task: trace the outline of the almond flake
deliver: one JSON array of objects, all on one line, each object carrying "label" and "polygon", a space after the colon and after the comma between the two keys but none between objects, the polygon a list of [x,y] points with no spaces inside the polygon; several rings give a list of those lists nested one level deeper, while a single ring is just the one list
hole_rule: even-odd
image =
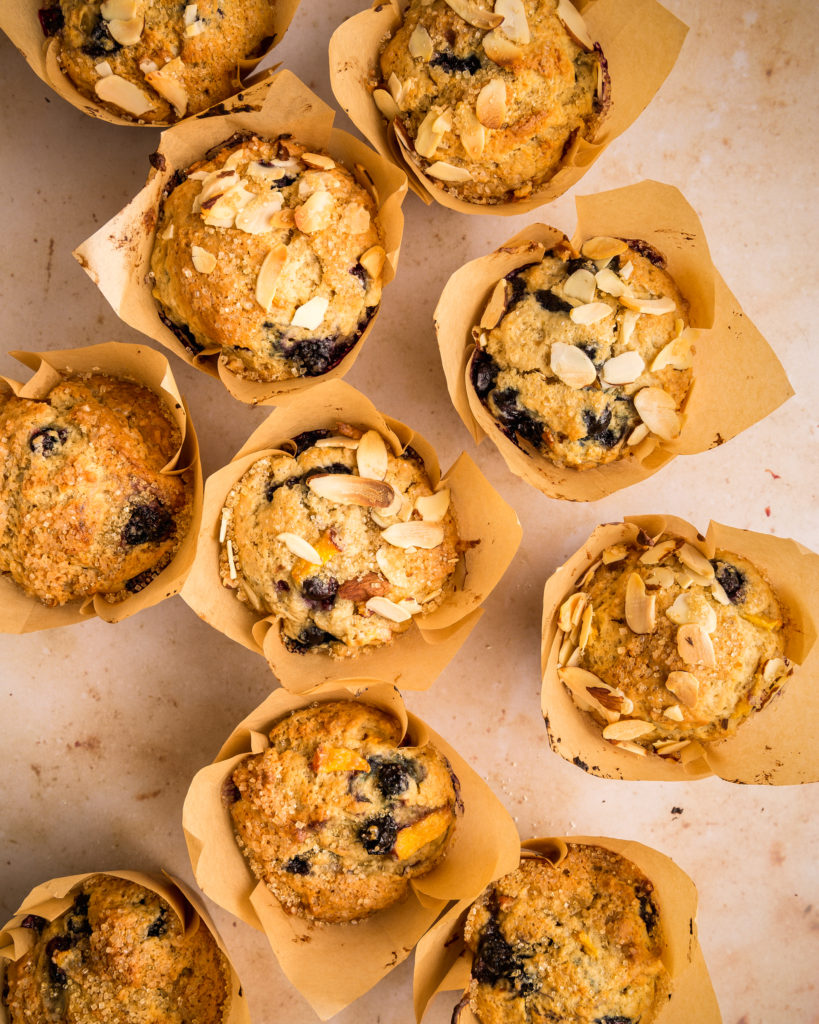
[{"label": "almond flake", "polygon": [[359,203],[351,203],[344,210],[338,229],[347,234],[361,234],[367,231],[370,226],[370,214],[367,208]]},{"label": "almond flake", "polygon": [[629,716],[633,711],[633,703],[621,690],[610,687],[605,683],[600,686],[587,686],[587,693],[596,700],[604,707],[610,711]]},{"label": "almond flake", "polygon": [[710,590],[713,598],[720,604],[726,606],[731,603],[724,589],[718,580],[714,579],[710,585]]},{"label": "almond flake", "polygon": [[410,37],[408,43],[408,48],[410,55],[414,58],[420,59],[428,63],[433,54],[433,43],[428,31],[424,26],[417,24]]},{"label": "almond flake", "polygon": [[232,516],[232,510],[227,507],[223,507],[221,515],[220,525],[219,540],[220,544],[224,543],[226,537],[228,524]]},{"label": "almond flake", "polygon": [[679,655],[686,664],[699,664],[709,667],[714,667],[716,663],[713,645],[710,637],[700,624],[686,624],[677,629],[677,647]]},{"label": "almond flake", "polygon": [[262,262],[257,278],[255,290],[255,297],[257,302],[267,313],[270,309],[274,298],[279,277],[284,267],[287,257],[287,247],[283,244],[279,244],[269,251]]},{"label": "almond flake", "polygon": [[307,152],[303,152],[300,158],[308,167],[325,171],[332,171],[336,166],[335,161],[329,156],[323,153]]},{"label": "almond flake", "polygon": [[447,487],[427,496],[419,496],[415,501],[415,508],[423,520],[429,522],[439,522],[444,518],[450,503],[450,491]]},{"label": "almond flake", "polygon": [[405,549],[412,548],[432,549],[438,546],[443,542],[444,534],[443,528],[437,523],[421,521],[411,521],[393,525],[382,531],[381,536],[385,541],[393,546]]},{"label": "almond flake", "polygon": [[316,330],[321,325],[329,305],[329,299],[322,296],[316,296],[296,309],[291,322],[291,326],[304,328],[308,330]]},{"label": "almond flake", "polygon": [[569,316],[573,323],[580,325],[589,325],[600,321],[613,314],[614,310],[608,304],[600,302],[590,302],[579,306],[575,306],[570,312]]},{"label": "almond flake", "polygon": [[627,741],[633,740],[646,735],[655,730],[655,726],[651,723],[643,720],[626,718],[606,726],[603,730],[603,737],[608,740]]},{"label": "almond flake", "polygon": [[169,240],[174,237],[175,227],[172,221],[165,230],[162,235],[162,240]]},{"label": "almond flake", "polygon": [[490,330],[497,326],[506,308],[507,296],[507,283],[505,279],[501,279],[495,286],[489,301],[481,318],[480,327]]},{"label": "almond flake", "polygon": [[431,159],[439,146],[444,133],[435,131],[433,126],[439,119],[441,112],[438,108],[433,107],[426,115],[420,124],[414,142],[416,153],[425,159]]},{"label": "almond flake", "polygon": [[605,268],[598,271],[595,276],[596,285],[602,291],[615,297],[619,297],[629,293],[629,287],[614,271],[609,268]]},{"label": "almond flake", "polygon": [[198,20],[185,27],[185,35],[189,38],[194,38],[206,31],[207,27],[206,21]]},{"label": "almond flake", "polygon": [[581,254],[586,257],[593,260],[604,259],[610,259],[626,251],[628,247],[625,242],[620,239],[604,236],[597,236],[585,241],[581,247]]},{"label": "almond flake", "polygon": [[633,273],[634,267],[632,262],[629,259],[626,263],[621,265],[619,271],[620,278],[624,281],[629,281]]},{"label": "almond flake", "polygon": [[634,383],[640,376],[645,368],[645,362],[637,351],[628,351],[606,361],[603,366],[601,376],[606,383],[616,385]]},{"label": "almond flake", "polygon": [[392,503],[394,495],[393,488],[382,480],[370,479],[343,473],[318,473],[308,477],[307,486],[311,492],[336,504],[382,509],[386,508]]},{"label": "almond flake", "polygon": [[138,5],[137,0],[106,0],[100,6],[100,13],[103,19],[107,21],[118,20],[125,20],[130,19],[136,16]]},{"label": "almond flake", "polygon": [[594,45],[584,21],[579,13],[569,0],[558,0],[556,14],[574,40],[581,46],[587,50],[592,50]]},{"label": "almond flake", "polygon": [[694,594],[684,593],[679,595],[674,602],[666,611],[667,618],[677,625],[683,625],[691,623],[698,623],[709,634],[715,631],[717,624],[716,612],[705,600],[698,596],[703,592],[699,591]]},{"label": "almond flake", "polygon": [[315,565],[321,565],[322,561],[321,557],[314,547],[308,542],[297,534],[288,532],[284,532],[277,535],[276,539],[282,542],[291,553],[309,563]]},{"label": "almond flake", "polygon": [[111,103],[137,117],[153,109],[154,104],[150,97],[135,85],[118,75],[112,74],[99,79],[94,86],[95,93],[102,101]]},{"label": "almond flake", "polygon": [[566,666],[570,658],[575,651],[575,646],[570,637],[567,636],[563,641],[559,650],[557,661],[558,667]]},{"label": "almond flake", "polygon": [[634,633],[645,634],[653,632],[656,625],[656,598],[655,594],[647,595],[642,577],[637,573],[632,571],[627,581],[625,597],[625,616],[627,624]]},{"label": "almond flake", "polygon": [[393,97],[387,90],[381,89],[375,89],[373,92],[373,99],[378,109],[387,120],[392,121],[399,113],[399,109]]},{"label": "almond flake", "polygon": [[235,228],[250,234],[261,234],[272,230],[272,220],[275,214],[281,210],[283,201],[280,193],[274,193],[272,197],[258,196],[236,213],[235,220]]},{"label": "almond flake", "polygon": [[147,83],[168,102],[173,106],[178,117],[182,117],[186,113],[188,102],[188,94],[183,82],[177,77],[185,72],[185,65],[181,58],[177,57],[167,63],[159,70],[147,73],[145,77]]},{"label": "almond flake", "polygon": [[96,73],[102,77],[106,77],[113,74],[113,69],[108,61],[103,60],[94,66]]},{"label": "almond flake", "polygon": [[558,626],[561,631],[568,633],[580,622],[583,610],[587,604],[588,596],[583,592],[573,594],[562,604],[559,611]]},{"label": "almond flake", "polygon": [[507,38],[496,29],[487,33],[482,40],[482,44],[487,57],[494,63],[502,67],[511,67],[523,55],[520,47]]},{"label": "almond flake", "polygon": [[626,446],[635,446],[642,442],[649,434],[649,430],[645,423],[639,423],[629,435],[626,441]]},{"label": "almond flake", "polygon": [[608,696],[616,692],[595,674],[575,666],[566,666],[557,670],[558,677],[582,706],[584,710],[593,709],[609,723],[614,723],[620,718],[620,712],[601,703],[592,691],[599,692]]},{"label": "almond flake", "polygon": [[642,421],[646,424],[651,432],[664,440],[672,440],[680,435],[681,421],[676,409],[676,404],[672,396],[660,388],[654,387],[641,388],[634,397],[635,408]]},{"label": "almond flake", "polygon": [[625,558],[628,553],[628,547],[624,544],[615,544],[604,549],[601,556],[603,564],[607,565],[615,563]]},{"label": "almond flake", "polygon": [[464,182],[472,179],[472,175],[467,169],[455,166],[446,162],[438,161],[426,168],[426,174],[444,181],[457,182]]},{"label": "almond flake", "polygon": [[702,552],[689,543],[684,543],[677,552],[677,557],[679,561],[694,573],[710,581],[715,578],[715,570],[711,563]]},{"label": "almond flake", "polygon": [[471,0],[445,0],[449,7],[460,17],[469,24],[477,28],[486,30],[495,28],[500,25],[503,20],[503,16],[492,12],[480,7]]},{"label": "almond flake", "polygon": [[410,611],[385,597],[381,596],[374,596],[367,600],[365,606],[368,610],[389,620],[398,623],[409,621],[412,617]]},{"label": "almond flake", "polygon": [[480,91],[476,100],[475,111],[477,119],[484,126],[491,129],[499,129],[505,121],[507,112],[506,85],[500,78],[492,78]]},{"label": "almond flake", "polygon": [[684,714],[681,708],[677,703],[664,709],[662,713],[664,717],[676,722],[682,722],[684,719]]},{"label": "almond flake", "polygon": [[295,209],[294,216],[296,227],[304,233],[309,234],[325,229],[330,225],[333,209],[335,202],[331,193],[321,190],[311,194],[303,204]]},{"label": "almond flake", "polygon": [[363,253],[359,258],[359,262],[373,280],[377,281],[382,271],[386,256],[385,250],[379,245],[374,245]]},{"label": "almond flake", "polygon": [[226,550],[229,568],[229,575],[231,580],[236,580],[238,575],[236,568],[234,554],[232,541],[228,539],[226,546]]},{"label": "almond flake", "polygon": [[406,611],[411,615],[419,614],[423,612],[423,606],[413,598],[406,598],[398,602],[398,606]]},{"label": "almond flake", "polygon": [[389,91],[399,110],[404,96],[405,86],[393,71],[390,75],[387,83]]},{"label": "almond flake", "polygon": [[522,0],[496,0],[494,7],[495,13],[502,16],[503,20],[497,29],[513,42],[525,45],[530,42],[531,36],[524,6]]},{"label": "almond flake", "polygon": [[630,741],[610,741],[615,747],[640,756],[647,756],[647,752],[645,748],[637,744]]},{"label": "almond flake", "polygon": [[333,447],[339,447],[354,451],[358,445],[358,440],[339,434],[317,439],[314,443],[314,447],[318,448]]},{"label": "almond flake", "polygon": [[376,430],[368,430],[361,436],[356,452],[357,466],[360,477],[378,480],[385,480],[388,464],[388,454],[387,447],[381,435]]},{"label": "almond flake", "polygon": [[579,389],[589,385],[597,379],[597,371],[589,357],[579,347],[561,342],[556,342],[552,344],[550,355],[550,367],[552,371],[564,384],[573,389]]},{"label": "almond flake", "polygon": [[459,106],[459,116],[462,126],[459,132],[461,143],[469,158],[474,159],[479,159],[483,152],[486,140],[486,130],[480,122],[471,107],[462,102]]},{"label": "almond flake", "polygon": [[696,705],[699,694],[700,683],[696,676],[686,671],[673,671],[668,674],[665,685],[667,689],[677,697],[686,706],[692,709]]},{"label": "almond flake", "polygon": [[640,298],[627,294],[623,294],[620,298],[622,305],[641,314],[654,315],[662,315],[673,312],[677,308],[674,300],[670,297],[650,298]]},{"label": "almond flake", "polygon": [[593,618],[593,606],[590,602],[584,609],[580,624],[580,629],[578,639],[578,647],[580,651],[584,650],[588,641],[590,635]]},{"label": "almond flake", "polygon": [[665,345],[653,360],[650,367],[652,372],[658,372],[669,366],[678,370],[690,369],[693,365],[692,338],[695,334],[694,330],[689,328]]},{"label": "almond flake", "polygon": [[623,314],[621,326],[620,337],[621,344],[625,346],[629,344],[635,327],[639,319],[639,314],[632,310],[625,310]]},{"label": "almond flake", "polygon": [[563,286],[563,292],[566,296],[577,299],[584,303],[592,303],[596,290],[595,276],[588,269],[580,268],[568,277]]},{"label": "almond flake", "polygon": [[674,552],[680,545],[680,541],[673,539],[669,539],[655,544],[640,555],[639,558],[640,563],[647,565],[654,565],[660,562]]},{"label": "almond flake", "polygon": [[780,658],[766,660],[762,667],[762,672],[763,680],[769,685],[784,679],[792,673],[792,666],[788,659]]},{"label": "almond flake", "polygon": [[186,26],[194,23],[198,18],[198,5],[194,3],[186,5],[184,12],[184,22]]},{"label": "almond flake", "polygon": [[645,576],[644,581],[647,586],[658,586],[664,589],[673,586],[675,579],[674,573],[670,568],[663,566],[657,566]]},{"label": "almond flake", "polygon": [[657,743],[653,744],[656,753],[662,757],[667,757],[682,750],[690,744],[690,740],[683,740],[679,741],[674,741]]},{"label": "almond flake", "polygon": [[203,274],[210,274],[215,268],[217,264],[216,256],[200,246],[191,245],[191,255],[193,264],[196,270]]}]

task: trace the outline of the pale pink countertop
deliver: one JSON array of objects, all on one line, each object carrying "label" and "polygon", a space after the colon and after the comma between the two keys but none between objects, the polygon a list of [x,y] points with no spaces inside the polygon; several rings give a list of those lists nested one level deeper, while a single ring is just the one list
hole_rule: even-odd
[{"label": "pale pink countertop", "polygon": [[[625,783],[595,779],[550,752],[539,706],[539,621],[543,581],[600,523],[639,513],[671,512],[706,528],[709,519],[797,540],[819,550],[817,449],[819,356],[816,349],[817,237],[816,55],[819,28],[810,6],[789,0],[712,4],[667,0],[666,5],[691,26],[680,60],[651,106],[572,191],[582,194],[652,178],[680,186],[704,223],[715,264],[784,364],[797,395],[771,416],[721,448],[675,461],[646,482],[589,506],[549,500],[510,474],[491,442],[476,447],[449,403],[432,328],[432,309],[451,271],[538,219],[573,233],[572,192],[538,214],[512,218],[462,216],[410,198],[398,277],[385,293],[383,313],[348,379],[385,411],[423,431],[447,466],[464,448],[517,511],[524,529],[522,549],[486,606],[486,614],[451,666],[427,693],[405,693],[407,705],[451,741],[491,785],[515,818],[522,835],[596,834],[635,839],[669,854],[695,880],[700,892],[699,934],[726,1024],[790,1024],[819,1021],[818,787],[742,787],[713,779],[683,784]],[[113,627],[98,621],[37,634],[0,637],[0,708],[5,804],[0,827],[3,874],[1,919],[7,919],[30,888],[48,877],[105,868],[164,869],[192,881],[180,820],[189,780],[215,753],[232,728],[275,685],[264,661],[201,622],[178,597]],[[71,249],[122,207],[143,184],[158,133],[94,122],[56,97],[1,37],[2,133],[0,284],[3,352],[143,339],[121,324],[71,256]],[[215,907],[215,917],[245,986],[255,1024],[312,1024],[317,1016],[281,974],[263,936]],[[173,372],[192,409],[207,474],[226,462],[267,414],[236,403],[218,384],[172,357]],[[336,24],[360,8],[348,0],[304,1],[275,56],[332,104],[325,47]],[[362,999],[333,1019],[340,1024],[411,1024],[411,957]],[[440,997],[427,1020],[447,1023],[455,997]],[[15,376],[19,365],[4,354],[0,372]]]}]

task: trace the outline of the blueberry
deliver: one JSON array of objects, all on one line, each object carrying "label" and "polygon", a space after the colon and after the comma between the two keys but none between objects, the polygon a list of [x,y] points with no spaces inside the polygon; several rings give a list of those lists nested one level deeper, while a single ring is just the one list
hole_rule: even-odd
[{"label": "blueberry", "polygon": [[318,440],[328,437],[331,432],[326,429],[317,429],[315,430],[302,432],[291,439],[292,444],[295,446],[295,456],[299,455],[309,448],[313,447]]},{"label": "blueberry", "polygon": [[89,42],[81,48],[83,53],[91,57],[100,57],[113,54],[121,48],[109,33],[107,24],[101,16],[89,32]]},{"label": "blueberry", "polygon": [[507,294],[506,311],[507,313],[515,307],[522,299],[527,291],[527,284],[521,274],[535,264],[527,264],[516,269],[506,276],[509,287]]},{"label": "blueberry", "polygon": [[399,457],[402,459],[407,460],[414,461],[423,466],[423,460],[417,451],[411,446],[407,445],[401,453]]},{"label": "blueberry", "polygon": [[129,519],[122,531],[122,541],[129,546],[136,546],[148,543],[158,543],[168,538],[174,530],[174,520],[160,501],[150,504],[138,504],[132,508]]},{"label": "blueberry", "polygon": [[376,785],[386,800],[404,793],[408,789],[412,776],[407,767],[407,761],[390,761],[379,764],[374,767],[376,781]]},{"label": "blueberry", "polygon": [[654,929],[658,920],[658,912],[656,907],[648,892],[643,889],[636,889],[635,893],[640,905],[640,909],[639,914],[645,925],[647,932],[651,933]]},{"label": "blueberry", "polygon": [[488,924],[479,942],[477,954],[472,966],[472,976],[478,981],[494,986],[503,981],[512,984],[523,995],[537,990],[540,986],[536,976],[526,971],[523,959],[529,953],[523,949],[516,951],[502,936],[496,921],[492,919]]},{"label": "blueberry", "polygon": [[566,264],[566,272],[568,276],[580,269],[584,269],[595,275],[598,269],[594,262],[581,257],[568,260]]},{"label": "blueberry", "polygon": [[543,426],[531,413],[518,403],[518,392],[512,388],[492,392],[492,402],[495,407],[494,414],[504,432],[517,444],[517,437],[523,438],[535,447],[540,447],[543,441]]},{"label": "blueberry", "polygon": [[55,35],[64,27],[64,19],[62,11],[58,5],[53,7],[43,8],[38,11],[38,16],[44,36],[49,37]]},{"label": "blueberry", "polygon": [[494,387],[500,368],[491,355],[480,349],[476,349],[471,363],[471,377],[474,389],[479,398],[483,400]]},{"label": "blueberry", "polygon": [[222,797],[223,803],[229,806],[241,800],[241,793],[238,787],[235,783],[232,778],[227,778],[223,784],[222,789]]},{"label": "blueberry", "polygon": [[465,57],[458,56],[450,51],[441,51],[433,55],[429,62],[431,66],[439,67],[448,74],[465,73],[473,75],[479,70],[481,65],[480,58],[475,54],[471,54]]},{"label": "blueberry", "polygon": [[387,854],[394,846],[398,830],[395,820],[388,813],[366,820],[359,833],[359,840],[366,851],[369,855]]},{"label": "blueberry", "polygon": [[644,257],[657,266],[663,268],[666,264],[665,257],[649,243],[641,239],[624,239],[630,248]]},{"label": "blueberry", "polygon": [[589,359],[593,362],[596,360],[598,353],[598,348],[594,343],[587,341],[578,343],[577,347],[587,355]]},{"label": "blueberry", "polygon": [[601,1018],[595,1018],[595,1024],[636,1024],[636,1022],[631,1018],[624,1016],[614,1016],[608,1015]]},{"label": "blueberry", "polygon": [[287,581],[283,580],[277,580],[275,584],[275,588],[277,592],[281,593],[285,593],[290,591],[290,586]]},{"label": "blueberry", "polygon": [[21,927],[41,932],[48,923],[46,919],[34,914],[29,914],[21,921]]},{"label": "blueberry", "polygon": [[302,584],[302,593],[311,605],[317,606],[323,610],[329,610],[335,602],[339,585],[338,580],[333,577],[324,578],[319,576],[312,576],[305,579]]},{"label": "blueberry", "polygon": [[47,458],[54,454],[67,440],[68,432],[66,428],[48,427],[39,430],[32,434],[29,440],[29,446],[32,452]]},{"label": "blueberry", "polygon": [[160,318],[166,327],[175,335],[177,339],[188,352],[194,355],[200,353],[203,349],[203,345],[198,342],[192,332],[187,326],[179,324],[174,321],[158,306],[157,311]]},{"label": "blueberry", "polygon": [[163,936],[168,931],[167,912],[167,908],[162,907],[157,917],[148,928],[146,934],[147,938],[155,938]]},{"label": "blueberry", "polygon": [[48,961],[49,977],[52,984],[58,986],[64,986],[67,981],[67,977],[64,971],[54,963],[53,957],[56,952],[64,952],[71,948],[72,942],[68,936],[62,935],[50,939],[46,946],[45,952]]},{"label": "blueberry", "polygon": [[89,895],[80,892],[76,897],[73,905],[66,921],[68,932],[74,935],[91,935],[91,927],[88,920],[88,913]]},{"label": "blueberry", "polygon": [[612,448],[619,443],[629,426],[628,418],[624,416],[617,418],[612,426],[612,409],[608,406],[597,415],[591,410],[587,409],[583,410],[583,420],[588,434],[581,440],[593,442],[605,448]]},{"label": "blueberry", "polygon": [[326,631],[313,624],[311,624],[303,628],[296,639],[283,634],[283,641],[288,650],[295,653],[303,653],[313,648],[338,642],[338,638]]},{"label": "blueberry", "polygon": [[361,283],[362,287],[366,289],[368,277],[367,272],[360,262],[357,262],[350,268],[349,273],[356,277]]},{"label": "blueberry", "polygon": [[304,376],[311,377],[322,375],[332,369],[341,358],[334,358],[334,348],[336,339],[332,337],[314,339],[307,339],[295,342],[286,348],[285,354],[295,362],[301,370]]},{"label": "blueberry", "polygon": [[281,487],[292,488],[302,483],[303,476],[293,476],[281,482],[277,482],[270,480],[267,485],[265,491],[265,497],[268,502],[272,501],[274,493]]},{"label": "blueberry", "polygon": [[534,293],[537,301],[540,306],[547,311],[555,313],[568,313],[572,308],[569,303],[555,295],[550,290],[538,290]]},{"label": "blueberry", "polygon": [[283,864],[284,871],[296,875],[304,876],[310,874],[310,865],[308,857],[304,855],[295,855]]},{"label": "blueberry", "polygon": [[716,559],[711,562],[714,568],[716,578],[722,587],[730,601],[734,604],[740,604],[745,600],[747,589],[747,578],[737,567],[730,563]]}]

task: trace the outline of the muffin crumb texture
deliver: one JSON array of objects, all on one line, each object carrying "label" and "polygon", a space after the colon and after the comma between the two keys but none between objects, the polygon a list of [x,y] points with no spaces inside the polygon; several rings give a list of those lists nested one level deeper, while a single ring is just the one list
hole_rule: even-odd
[{"label": "muffin crumb texture", "polygon": [[17,961],[7,963],[3,999],[11,1024],[159,1024],[221,1024],[225,1019],[230,993],[228,964],[205,925],[184,932],[183,925],[167,902],[146,887],[111,876],[93,876],[74,890],[74,904],[52,922],[31,914],[21,924],[37,935],[33,947]]},{"label": "muffin crumb texture", "polygon": [[383,711],[356,701],[317,704],[296,711],[276,724],[270,732],[270,746],[264,753],[247,758],[235,769],[225,791],[237,840],[257,878],[265,883],[287,912],[330,923],[354,921],[392,905],[406,897],[411,879],[427,874],[445,858],[461,808],[457,781],[446,758],[430,743],[415,747],[401,737],[400,722]]},{"label": "muffin crumb texture", "polygon": [[601,847],[570,844],[565,858],[557,865],[541,857],[523,857],[519,868],[491,885],[470,909],[465,926],[465,943],[474,955],[468,1003],[482,1024],[523,1024],[527,1022],[559,1021],[574,1024],[651,1024],[670,991],[669,979],[661,958],[662,927],[652,895],[653,885],[630,861]]}]

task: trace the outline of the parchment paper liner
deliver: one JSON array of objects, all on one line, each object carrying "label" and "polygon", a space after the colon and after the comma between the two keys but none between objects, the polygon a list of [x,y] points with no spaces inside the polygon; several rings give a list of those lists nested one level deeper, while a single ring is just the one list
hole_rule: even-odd
[{"label": "parchment paper liner", "polygon": [[569,149],[560,168],[552,178],[527,198],[493,205],[472,204],[450,194],[405,156],[372,99],[371,88],[379,78],[378,55],[382,43],[403,21],[401,10],[408,5],[395,0],[375,0],[372,7],[344,21],[332,35],[329,50],[331,84],[337,101],[365,137],[383,156],[409,172],[410,187],[427,203],[434,201],[449,209],[464,213],[500,216],[519,215],[557,199],[581,178],[606,147],[634,122],[671,72],[689,28],[654,0],[594,0],[589,4],[578,3],[592,38],[600,42],[608,64],[613,101],[594,143],[578,138]]},{"label": "parchment paper liner", "polygon": [[[450,900],[474,899],[489,881],[513,869],[518,859],[518,834],[513,821],[487,785],[439,735],[405,709],[400,693],[391,685],[359,679],[336,680],[307,695],[294,695],[278,689],[237,726],[211,765],[198,771],[188,792],[183,811],[183,826],[196,880],[210,898],[252,926],[264,931],[284,972],[323,1020],[327,1019],[371,988],[407,955]],[[230,814],[221,797],[224,783],[244,757],[267,749],[269,728],[289,712],[317,701],[354,700],[382,709],[400,721],[406,737],[414,746],[430,741],[448,758],[459,782],[465,812],[458,819],[454,841],[445,861],[429,874],[410,882],[410,895],[405,901],[356,924],[320,925],[286,913],[264,884],[257,882],[234,839]]]},{"label": "parchment paper liner", "polygon": [[211,347],[194,356],[161,320],[148,277],[159,203],[164,186],[177,170],[184,170],[204,156],[206,152],[239,131],[250,131],[271,138],[287,132],[312,148],[326,151],[353,173],[356,163],[364,167],[377,192],[379,217],[385,236],[386,259],[382,273],[384,286],[394,279],[403,230],[402,204],[407,188],[405,174],[347,132],[333,128],[334,113],[291,72],[282,71],[223,104],[224,114],[190,119],[163,132],[145,188],[122,210],[73,252],[76,258],[123,321],[168,348],[191,365],[221,379],[230,394],[247,404],[272,404],[287,395],[314,387],[317,382],[343,376],[351,368],[378,315],[377,309],[351,351],[333,369],[318,377],[291,378],[285,381],[262,383],[245,379],[220,364],[220,349]]},{"label": "parchment paper liner", "polygon": [[[38,18],[38,9],[44,5],[34,0],[9,0],[0,5],[0,27],[14,44],[36,75],[62,98],[87,115],[112,124],[134,127],[163,128],[167,122],[141,122],[116,115],[94,100],[82,94],[60,67],[58,59],[58,42],[55,37],[45,37]],[[253,84],[254,78],[245,79],[280,43],[299,5],[299,0],[277,0],[274,6],[275,30],[268,49],[259,57],[238,62],[233,82],[236,92]],[[206,110],[189,116],[189,118],[206,118],[213,115]],[[214,113],[220,113],[221,102],[209,109]]]},{"label": "parchment paper liner", "polygon": [[162,398],[182,437],[180,448],[163,471],[172,474],[190,473],[192,501],[191,522],[187,533],[170,563],[143,589],[117,603],[109,603],[99,594],[55,607],[48,607],[19,588],[7,573],[0,574],[0,633],[25,633],[78,623],[97,616],[111,623],[118,622],[179,592],[193,562],[202,509],[202,474],[198,443],[187,405],[179,392],[166,357],[144,346],[111,342],[87,347],[39,353],[13,350],[10,354],[34,372],[25,384],[0,375],[0,391],[11,392],[22,398],[41,399],[66,375],[96,372],[130,380],[145,386]]},{"label": "parchment paper liner", "polygon": [[203,515],[196,559],[181,596],[202,619],[255,652],[263,653],[282,685],[294,692],[305,692],[317,684],[355,673],[373,679],[389,679],[405,689],[427,689],[465,641],[483,611],[479,608],[506,570],[520,542],[521,529],[513,509],[498,494],[464,452],[446,474],[461,539],[481,541],[463,554],[466,571],[464,582],[434,611],[416,618],[408,631],[398,635],[392,643],[359,654],[353,658],[335,659],[321,653],[290,653],[283,645],[275,616],[264,617],[241,601],[220,582],[218,562],[221,513],[228,492],[253,462],[280,448],[283,441],[309,429],[331,428],[341,421],[378,430],[399,451],[410,444],[422,458],[433,487],[442,479],[436,454],[424,438],[400,422],[381,414],[365,396],[340,380],[321,384],[275,411],[254,433],[229,464],[212,475],[206,483]]},{"label": "parchment paper liner", "polygon": [[[239,978],[213,922],[199,897],[185,884],[165,872],[160,875],[131,871],[98,871],[57,878],[36,886],[24,900],[17,913],[0,932],[0,988],[5,974],[5,961],[16,961],[31,948],[36,937],[31,929],[19,927],[21,922],[28,914],[35,914],[51,921],[73,905],[73,897],[66,895],[78,885],[96,874],[128,880],[144,887],[155,893],[166,901],[183,924],[186,935],[194,933],[203,922],[225,957],[229,969],[230,997],[223,1024],[250,1024],[250,1015]],[[9,1024],[9,1019],[5,1008],[0,1000],[0,1024]]]},{"label": "parchment paper liner", "polygon": [[645,240],[666,256],[667,268],[690,305],[690,325],[703,330],[695,346],[693,384],[687,400],[681,436],[675,441],[661,442],[647,437],[629,456],[601,467],[582,470],[559,467],[542,457],[530,457],[508,439],[479,400],[468,378],[468,363],[475,347],[470,328],[478,323],[495,283],[515,268],[539,259],[540,253],[566,237],[557,229],[540,224],[530,225],[489,254],[466,264],[449,277],[434,314],[440,352],[450,395],[460,417],[478,444],[487,436],[495,443],[510,470],[549,497],[580,501],[594,501],[649,477],[678,454],[695,454],[722,444],[771,412],[794,394],[778,358],[741,308],[712,263],[703,228],[694,210],[675,187],[652,181],[592,195],[576,197],[577,225],[572,243],[577,247],[587,238],[602,235]]},{"label": "parchment paper liner", "polygon": [[[566,844],[593,845],[605,848],[630,860],[654,885],[652,897],[658,906],[665,940],[662,959],[672,980],[672,996],[656,1016],[656,1024],[721,1024],[721,1016],[697,935],[697,891],[691,879],[669,858],[651,848],[636,842],[593,836],[530,839],[521,844],[521,856],[542,855],[557,865],[565,857]],[[434,996],[439,992],[455,990],[467,992],[473,956],[463,943],[463,926],[472,900],[462,900],[438,921],[419,943],[416,953],[414,976],[414,1001],[416,1020],[420,1022]],[[453,1013],[452,1024],[480,1024],[467,1005]]]},{"label": "parchment paper liner", "polygon": [[[819,724],[819,692],[816,687],[819,664],[819,645],[815,644],[819,619],[819,556],[795,541],[710,523],[705,538],[688,522],[671,515],[627,516],[624,522],[598,526],[585,544],[547,580],[544,595],[541,656],[543,675],[541,703],[552,750],[595,776],[630,780],[687,781],[717,775],[730,782],[784,785],[817,781],[816,735]],[[709,557],[719,548],[745,557],[764,572],[788,614],[786,656],[796,664],[794,673],[765,708],[750,715],[733,738],[709,744],[693,744],[682,756],[691,759],[681,763],[650,755],[642,757],[622,751],[602,739],[600,725],[578,707],[557,676],[558,632],[556,625],[557,611],[580,577],[608,545],[633,539],[640,527],[653,537],[664,530],[683,537]]]}]

